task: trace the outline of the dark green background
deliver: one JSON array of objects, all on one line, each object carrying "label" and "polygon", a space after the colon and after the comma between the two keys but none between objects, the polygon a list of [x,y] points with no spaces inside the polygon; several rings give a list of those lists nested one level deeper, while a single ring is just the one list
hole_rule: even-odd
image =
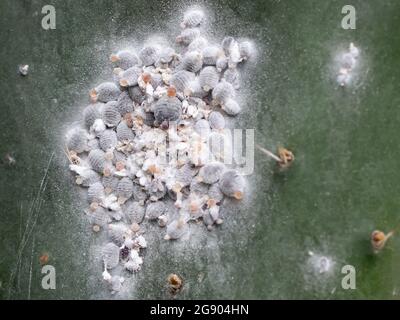
[{"label": "dark green background", "polygon": [[[211,13],[209,36],[231,35],[255,39],[259,56],[242,71],[245,95],[244,111],[235,124],[238,128],[256,128],[256,142],[271,149],[283,144],[296,152],[296,162],[288,172],[278,173],[273,163],[257,152],[255,173],[248,178],[250,196],[239,212],[233,212],[220,229],[187,243],[166,243],[152,236],[141,272],[118,298],[168,298],[165,289],[165,277],[173,271],[184,276],[186,285],[179,298],[374,298],[397,299],[399,288],[400,241],[395,236],[380,255],[372,255],[369,245],[369,233],[376,228],[388,231],[399,224],[400,192],[398,166],[400,137],[397,133],[400,116],[400,76],[398,69],[400,54],[400,2],[395,0],[377,1],[351,1],[357,12],[357,30],[341,29],[341,8],[350,1],[261,1],[208,1],[203,5]],[[97,243],[82,215],[85,203],[67,168],[67,162],[62,152],[63,138],[67,126],[79,119],[79,113],[87,102],[87,91],[97,83],[110,78],[111,70],[107,61],[110,53],[133,42],[139,43],[154,33],[165,34],[171,42],[179,31],[177,26],[183,11],[192,1],[81,1],[1,0],[0,5],[0,131],[1,135],[0,156],[11,152],[18,162],[12,167],[2,164],[0,170],[0,298],[70,299],[111,297],[100,280],[101,264],[92,256]],[[344,90],[337,88],[332,70],[335,53],[345,48],[353,40],[362,53],[356,84]],[[38,256],[47,251],[57,272],[57,290],[47,292],[40,287],[41,276]],[[332,257],[335,262],[332,274],[315,274],[307,267],[308,251]],[[57,14],[57,29],[46,31],[41,28],[41,7],[46,4],[54,4]],[[341,290],[341,266],[353,264],[357,272],[357,290]],[[17,75],[16,68],[20,62],[30,64],[30,73],[25,79]]]}]

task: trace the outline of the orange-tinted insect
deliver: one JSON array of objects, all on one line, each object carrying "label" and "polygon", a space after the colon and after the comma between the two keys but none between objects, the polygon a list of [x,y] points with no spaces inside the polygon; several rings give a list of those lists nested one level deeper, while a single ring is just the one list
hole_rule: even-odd
[{"label": "orange-tinted insect", "polygon": [[289,150],[281,147],[278,149],[278,153],[279,157],[281,160],[279,163],[280,167],[285,168],[291,165],[294,160],[294,154]]},{"label": "orange-tinted insect", "polygon": [[392,231],[387,234],[379,230],[376,230],[372,232],[371,237],[371,244],[375,252],[378,252],[383,249],[388,239],[394,234],[393,231]]},{"label": "orange-tinted insect", "polygon": [[176,88],[172,86],[170,86],[169,88],[168,86],[167,92],[167,96],[170,97],[175,97],[176,95]]},{"label": "orange-tinted insect", "polygon": [[178,275],[174,274],[170,274],[167,279],[168,284],[170,292],[175,295],[176,294],[180,291],[183,285],[183,281]]},{"label": "orange-tinted insect", "polygon": [[39,257],[39,261],[41,265],[45,265],[47,264],[49,260],[49,256],[48,253],[44,253]]},{"label": "orange-tinted insect", "polygon": [[142,77],[143,81],[147,84],[148,83],[150,83],[151,79],[151,75],[148,73],[143,73]]}]

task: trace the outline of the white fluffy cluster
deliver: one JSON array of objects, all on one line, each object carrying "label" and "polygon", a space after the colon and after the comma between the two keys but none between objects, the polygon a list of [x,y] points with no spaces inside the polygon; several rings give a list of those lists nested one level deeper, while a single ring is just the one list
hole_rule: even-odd
[{"label": "white fluffy cluster", "polygon": [[178,239],[187,232],[189,222],[202,220],[209,230],[223,222],[219,210],[226,196],[239,200],[244,196],[244,179],[236,170],[228,168],[224,163],[226,152],[230,150],[230,143],[225,134],[225,115],[234,116],[241,111],[235,97],[240,85],[238,66],[251,56],[253,48],[250,42],[239,42],[231,37],[225,37],[221,44],[213,44],[201,35],[201,27],[205,17],[200,9],[187,12],[181,25],[183,30],[176,40],[180,49],[180,54],[172,47],[147,46],[136,52],[125,50],[112,55],[110,59],[114,67],[114,80],[100,84],[90,92],[91,102],[83,112],[83,127],[71,129],[67,135],[67,154],[70,161],[70,170],[75,173],[77,185],[88,188],[89,208],[86,212],[95,232],[107,232],[108,240],[102,251],[104,266],[103,279],[109,283],[113,292],[119,291],[125,278],[120,276],[122,268],[130,272],[139,271],[143,262],[143,250],[147,247],[142,222],[146,220],[157,222],[160,227],[166,227],[165,240]]},{"label": "white fluffy cluster", "polygon": [[339,72],[337,77],[337,81],[339,85],[343,87],[349,85],[351,81],[353,74],[354,69],[356,68],[359,56],[360,53],[358,48],[352,43],[350,43],[349,50],[341,55],[339,62],[340,66]]}]

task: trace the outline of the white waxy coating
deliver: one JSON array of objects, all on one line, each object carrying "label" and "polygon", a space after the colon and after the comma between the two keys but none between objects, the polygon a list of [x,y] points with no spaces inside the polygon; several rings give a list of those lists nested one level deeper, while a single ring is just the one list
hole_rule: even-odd
[{"label": "white waxy coating", "polygon": [[113,157],[112,161],[114,165],[118,163],[116,162],[121,162],[126,163],[127,159],[127,158],[126,154],[117,150],[114,150],[113,153]]},{"label": "white waxy coating", "polygon": [[136,86],[138,83],[138,79],[141,73],[141,71],[139,68],[135,67],[131,67],[120,74],[120,80],[119,82],[122,87],[127,87]]},{"label": "white waxy coating", "polygon": [[355,66],[356,62],[356,58],[349,52],[343,54],[340,60],[341,67],[347,69],[351,70]]},{"label": "white waxy coating", "polygon": [[107,102],[103,109],[102,118],[105,124],[109,127],[113,127],[118,125],[118,124],[121,120],[121,115],[118,110],[116,101]]},{"label": "white waxy coating", "polygon": [[143,236],[141,235],[139,235],[139,236],[135,238],[134,242],[137,247],[142,248],[146,248],[147,246],[147,242]]},{"label": "white waxy coating", "polygon": [[96,119],[93,124],[91,128],[97,137],[105,130],[106,130],[106,126],[103,120],[101,119]]},{"label": "white waxy coating", "polygon": [[186,28],[191,28],[196,27],[202,24],[205,19],[205,15],[203,11],[198,9],[194,9],[189,11],[184,14],[183,22],[181,23],[181,27]]},{"label": "white waxy coating", "polygon": [[117,188],[118,182],[119,184],[119,179],[116,177],[111,175],[109,176],[103,176],[102,181],[104,187],[107,194],[107,190],[114,192]]},{"label": "white waxy coating", "polygon": [[147,205],[146,212],[146,218],[150,220],[155,220],[165,212],[166,208],[165,204],[161,201],[157,201],[155,202],[151,202]]},{"label": "white waxy coating", "polygon": [[101,84],[94,89],[95,91],[97,101],[103,102],[116,101],[118,98],[121,92],[119,88],[117,87],[115,83],[111,82],[106,82]]},{"label": "white waxy coating", "polygon": [[190,83],[195,79],[195,73],[184,70],[182,70],[173,74],[170,80],[171,85],[175,87],[178,92],[183,92],[186,90],[185,89],[189,88]]},{"label": "white waxy coating", "polygon": [[203,62],[202,56],[200,52],[195,51],[189,52],[188,52],[184,57],[179,67],[190,72],[197,72],[202,68]]},{"label": "white waxy coating", "polygon": [[175,50],[170,47],[166,47],[161,49],[159,55],[159,61],[164,64],[170,63],[174,57],[176,55]]},{"label": "white waxy coating", "polygon": [[127,177],[123,177],[118,184],[117,189],[117,195],[125,199],[129,199],[132,196],[133,192],[133,183],[131,179]]},{"label": "white waxy coating", "polygon": [[207,164],[202,167],[199,172],[199,176],[202,182],[209,184],[213,184],[219,181],[220,178],[225,169],[225,167],[222,163],[218,162],[214,162]]},{"label": "white waxy coating", "polygon": [[209,198],[214,200],[218,203],[222,201],[224,197],[223,193],[222,192],[219,187],[218,183],[214,183],[216,184],[211,185],[208,191]]},{"label": "white waxy coating", "polygon": [[133,197],[135,201],[143,201],[147,199],[147,194],[143,188],[143,187],[135,183],[133,186]]},{"label": "white waxy coating", "polygon": [[349,51],[356,60],[359,57],[360,53],[359,47],[358,49],[354,44],[355,43],[350,43],[349,50]]},{"label": "white waxy coating", "polygon": [[177,219],[179,220],[175,220],[168,224],[167,227],[165,239],[168,240],[174,240],[179,238],[183,236],[188,230],[188,224],[181,218]]},{"label": "white waxy coating", "polygon": [[121,50],[115,54],[111,55],[110,59],[114,66],[115,67],[120,68],[124,70],[128,69],[134,66],[139,64],[139,60],[137,56],[134,52],[126,50]]},{"label": "white waxy coating", "polygon": [[139,53],[139,57],[142,63],[142,65],[147,66],[153,65],[157,60],[158,58],[158,51],[156,47],[152,46],[146,46],[148,47],[144,47]]},{"label": "white waxy coating", "polygon": [[212,112],[211,112],[208,118],[208,122],[209,122],[211,128],[214,129],[220,130],[225,128],[225,119],[223,115],[219,112],[218,111],[214,111]]},{"label": "white waxy coating", "polygon": [[140,87],[139,86],[135,86],[133,87],[129,87],[128,90],[129,95],[133,102],[140,104],[144,101],[145,97],[144,93]]},{"label": "white waxy coating", "polygon": [[164,227],[166,226],[168,222],[168,218],[167,215],[162,215],[158,217],[158,224],[160,227]]},{"label": "white waxy coating", "polygon": [[199,80],[200,84],[204,91],[209,91],[215,87],[218,83],[219,79],[219,74],[216,68],[212,66],[207,66],[201,70],[199,77]]},{"label": "white waxy coating", "polygon": [[239,43],[235,40],[234,39],[230,41],[228,41],[228,45],[227,48],[225,48],[226,53],[229,59],[228,64],[229,67],[231,68],[235,68],[239,62],[241,62],[242,59],[240,53]]},{"label": "white waxy coating", "polygon": [[163,97],[158,101],[154,107],[154,116],[156,121],[160,124],[164,121],[176,121],[180,119],[181,113],[182,112],[181,108],[181,104],[182,104],[178,98],[174,97]]},{"label": "white waxy coating", "polygon": [[353,77],[353,72],[357,65],[358,59],[360,53],[359,48],[355,47],[353,43],[351,43],[347,52],[341,54],[339,58],[339,71],[337,77],[337,82],[338,82],[340,86],[346,86],[350,84]]},{"label": "white waxy coating", "polygon": [[228,67],[228,58],[224,56],[222,56],[218,58],[216,62],[216,67],[219,72],[223,71],[224,70]]},{"label": "white waxy coating", "polygon": [[209,136],[211,132],[210,125],[208,121],[204,119],[201,119],[197,121],[194,126],[194,130],[203,138],[205,139]]},{"label": "white waxy coating", "polygon": [[95,149],[100,149],[99,142],[99,140],[95,138],[93,138],[88,141],[88,150],[87,150],[88,152]]},{"label": "white waxy coating", "polygon": [[208,92],[204,91],[199,82],[198,78],[196,78],[196,79],[190,82],[184,92],[185,96],[188,96],[202,98],[206,96],[207,96]]},{"label": "white waxy coating", "polygon": [[219,206],[216,206],[216,205],[206,210],[203,216],[203,221],[209,230],[211,230],[213,225],[216,224],[220,224],[223,222],[222,221],[219,217]]},{"label": "white waxy coating", "polygon": [[156,201],[163,198],[166,194],[167,191],[165,185],[158,179],[153,179],[149,185],[148,188],[148,192],[152,201]]},{"label": "white waxy coating", "polygon": [[77,153],[81,153],[87,150],[88,146],[87,145],[87,134],[85,130],[81,129],[73,129],[67,133],[67,146],[69,151],[74,151]]},{"label": "white waxy coating", "polygon": [[88,212],[88,217],[91,224],[96,225],[102,227],[106,226],[109,221],[110,223],[110,220],[105,211],[104,208],[100,207],[99,206],[96,210]]},{"label": "white waxy coating", "polygon": [[29,71],[29,65],[25,64],[20,65],[18,66],[18,70],[19,74],[23,76],[27,76]]},{"label": "white waxy coating", "polygon": [[337,82],[338,82],[340,86],[345,86],[349,84],[351,80],[351,75],[347,73],[342,73],[337,76]]},{"label": "white waxy coating", "polygon": [[229,55],[230,50],[232,43],[236,42],[235,41],[235,39],[231,36],[227,36],[222,40],[221,45],[226,55]]},{"label": "white waxy coating", "polygon": [[99,173],[103,173],[104,168],[106,163],[105,154],[102,150],[96,149],[95,150],[91,150],[88,155],[88,161],[93,170]]},{"label": "white waxy coating", "polygon": [[203,48],[207,47],[208,43],[208,40],[203,37],[200,36],[192,41],[189,45],[187,49],[189,50],[187,51],[199,51],[203,50]]},{"label": "white waxy coating", "polygon": [[219,47],[215,45],[211,45],[206,47],[202,49],[203,61],[204,65],[216,65],[217,60],[221,57],[224,56],[224,51]]},{"label": "white waxy coating", "polygon": [[119,263],[119,257],[120,251],[118,246],[113,243],[108,243],[103,247],[102,254],[104,263],[107,269],[112,269],[116,267]]},{"label": "white waxy coating", "polygon": [[131,128],[129,128],[125,121],[121,121],[117,127],[116,131],[117,139],[120,141],[133,141],[134,137],[134,134]]},{"label": "white waxy coating", "polygon": [[215,87],[212,92],[212,97],[217,104],[222,104],[228,100],[229,99],[234,97],[235,95],[235,91],[231,83],[227,82],[223,78]]},{"label": "white waxy coating", "polygon": [[96,104],[91,104],[86,107],[83,112],[84,121],[85,125],[88,129],[93,125],[96,119],[101,119],[101,113],[102,107],[105,105],[102,103],[94,103]]},{"label": "white waxy coating", "polygon": [[183,187],[190,185],[190,184],[193,179],[193,178],[197,172],[198,171],[189,164],[186,164],[177,170],[175,177],[176,181],[176,182],[180,184]]},{"label": "white waxy coating", "polygon": [[217,159],[218,160],[223,160],[225,156],[229,156],[232,150],[231,148],[231,144],[229,140],[229,137],[225,136],[222,132],[215,131],[210,134],[210,135],[208,139],[209,148],[211,152]]},{"label": "white waxy coating", "polygon": [[[208,194],[209,186],[208,184],[202,182],[195,178],[191,181],[190,188],[191,193],[193,194],[193,193],[201,196],[206,195]],[[199,172],[199,176],[200,178],[200,174]]]},{"label": "white waxy coating", "polygon": [[140,270],[143,260],[139,255],[139,253],[135,250],[131,250],[128,262],[126,262],[124,266],[125,268],[126,269],[131,272],[135,272],[139,270]]},{"label": "white waxy coating", "polygon": [[223,79],[232,84],[232,85],[237,91],[240,87],[240,75],[237,69],[235,68],[228,68],[224,73]]},{"label": "white waxy coating", "polygon": [[106,129],[100,134],[99,138],[99,142],[100,146],[103,151],[107,151],[116,147],[118,141],[117,139],[117,135],[115,131],[111,129]]},{"label": "white waxy coating", "polygon": [[221,190],[225,195],[229,197],[233,197],[237,199],[241,199],[243,196],[245,184],[244,179],[237,171],[233,170],[229,170],[224,173],[221,178],[219,182],[219,185]]},{"label": "white waxy coating", "polygon": [[145,215],[145,207],[138,202],[137,201],[133,201],[128,204],[125,211],[126,215],[129,220],[130,223],[136,223],[140,224],[142,222]]},{"label": "white waxy coating", "polygon": [[162,76],[158,73],[152,73],[151,75],[151,79],[150,83],[153,88],[158,88],[156,87],[161,86],[163,85],[163,81]]},{"label": "white waxy coating", "polygon": [[188,45],[194,40],[198,37],[200,36],[200,29],[198,28],[187,28],[189,29],[184,29],[181,33],[176,39],[177,42],[186,45]]},{"label": "white waxy coating", "polygon": [[254,48],[252,43],[248,41],[242,41],[244,42],[240,42],[239,46],[240,54],[243,60],[247,60],[251,58],[254,54]]},{"label": "white waxy coating", "polygon": [[92,184],[100,181],[100,175],[94,171],[88,168],[82,172],[79,176],[79,177],[81,180],[81,181],[80,185],[84,187],[88,187]]},{"label": "white waxy coating", "polygon": [[124,278],[119,276],[112,276],[111,281],[110,279],[111,288],[112,292],[116,292],[120,291],[122,287],[122,283],[124,282]]},{"label": "white waxy coating", "polygon": [[100,203],[105,195],[104,192],[104,187],[101,182],[96,182],[89,186],[88,191],[88,202],[91,203],[95,202]]},{"label": "white waxy coating", "polygon": [[222,108],[228,115],[235,116],[240,113],[241,109],[238,103],[233,99],[227,99],[227,100],[223,105],[222,103]]},{"label": "white waxy coating", "polygon": [[109,224],[108,227],[108,236],[112,242],[113,241],[116,245],[120,246],[124,243],[126,238],[130,236],[130,231],[128,227],[123,224],[119,223],[115,223],[113,224]]}]

